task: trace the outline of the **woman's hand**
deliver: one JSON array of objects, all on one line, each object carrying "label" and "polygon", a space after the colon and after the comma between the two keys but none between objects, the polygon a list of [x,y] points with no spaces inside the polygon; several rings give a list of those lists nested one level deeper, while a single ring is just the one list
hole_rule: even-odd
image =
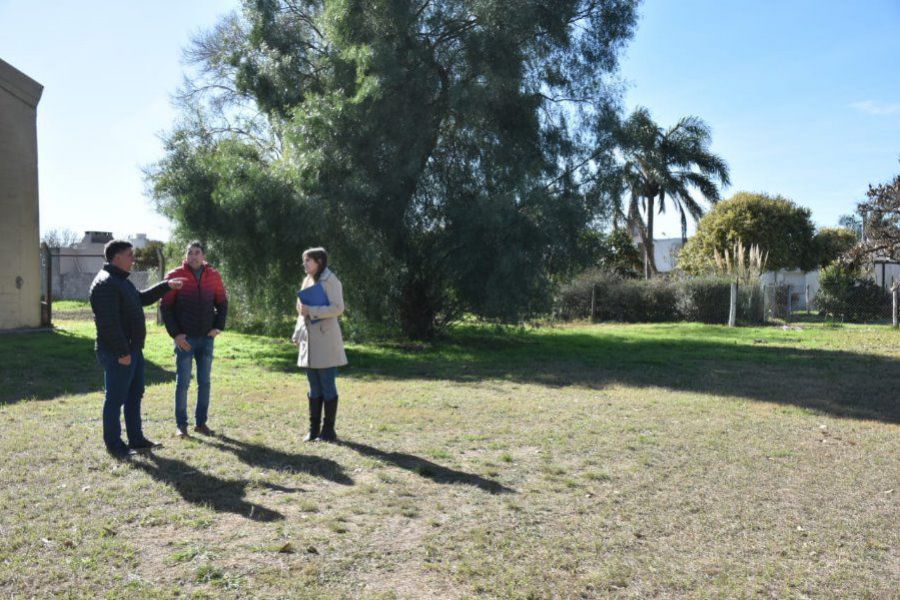
[{"label": "woman's hand", "polygon": [[309,317],[310,313],[308,307],[305,305],[301,305],[300,310],[300,314],[305,317]]}]

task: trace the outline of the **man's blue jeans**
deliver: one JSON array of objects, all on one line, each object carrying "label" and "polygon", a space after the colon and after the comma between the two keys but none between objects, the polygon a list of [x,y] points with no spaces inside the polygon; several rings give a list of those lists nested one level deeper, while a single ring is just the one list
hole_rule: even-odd
[{"label": "man's blue jeans", "polygon": [[307,374],[310,386],[309,398],[319,398],[325,401],[331,401],[338,397],[338,393],[336,387],[336,379],[337,369],[334,367],[322,369],[307,369]]},{"label": "man's blue jeans", "polygon": [[98,350],[97,357],[104,370],[105,399],[102,414],[104,443],[108,449],[113,451],[122,449],[120,416],[124,409],[124,414],[127,436],[130,443],[137,443],[143,440],[141,413],[141,402],[144,391],[144,359],[141,351],[131,351],[131,364],[127,366],[119,363],[117,357],[106,351]]},{"label": "man's blue jeans", "polygon": [[192,365],[195,360],[197,364],[197,400],[195,416],[195,425],[200,426],[205,424],[207,420],[210,397],[210,383],[214,349],[214,341],[213,337],[189,337],[185,339],[190,344],[191,350],[184,351],[176,345],[175,349],[176,361],[176,377],[175,410],[176,422],[178,427],[187,427],[188,423],[187,412],[187,396],[192,374]]}]

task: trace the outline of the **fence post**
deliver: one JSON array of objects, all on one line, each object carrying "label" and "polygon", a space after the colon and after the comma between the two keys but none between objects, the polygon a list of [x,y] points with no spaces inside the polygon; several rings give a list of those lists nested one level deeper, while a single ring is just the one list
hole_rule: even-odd
[{"label": "fence post", "polygon": [[900,302],[900,285],[895,284],[892,288],[892,326],[896,329],[900,324],[898,321],[898,302]]},{"label": "fence post", "polygon": [[596,285],[592,285],[591,303],[590,316],[590,321],[595,323],[595,319],[596,289]]},{"label": "fence post", "polygon": [[793,308],[792,306],[791,287],[792,286],[788,285],[786,295],[787,293],[787,305],[786,322],[790,322],[792,315]]},{"label": "fence post", "polygon": [[728,327],[736,327],[737,298],[738,292],[738,285],[737,281],[732,281],[730,285],[730,299],[729,308]]},{"label": "fence post", "polygon": [[52,327],[52,258],[50,249],[47,243],[43,241],[41,248],[44,257],[46,268],[45,274],[46,284],[46,289],[45,300],[42,304],[41,309],[41,318],[43,327]]}]

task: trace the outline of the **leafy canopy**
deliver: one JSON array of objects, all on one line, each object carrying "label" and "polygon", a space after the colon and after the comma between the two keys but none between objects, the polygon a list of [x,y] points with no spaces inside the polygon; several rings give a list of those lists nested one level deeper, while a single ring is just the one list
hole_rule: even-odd
[{"label": "leafy canopy", "polygon": [[639,232],[644,249],[645,276],[649,278],[656,270],[653,247],[655,214],[674,208],[680,218],[683,238],[686,238],[688,216],[696,222],[704,215],[704,209],[696,194],[714,205],[720,198],[719,188],[730,184],[729,170],[724,160],[710,150],[711,130],[703,120],[695,116],[683,117],[674,126],[665,129],[657,125],[646,108],[639,107],[616,128],[615,136],[622,154],[620,175],[628,202],[623,202],[621,195],[616,206],[616,217]]},{"label": "leafy canopy", "polygon": [[248,292],[248,299],[274,310],[291,304],[287,288],[299,279],[299,253],[304,246],[325,245],[344,280],[350,306],[372,319],[399,323],[408,335],[424,338],[465,311],[507,321],[540,308],[549,282],[583,267],[588,260],[583,234],[605,214],[612,158],[611,124],[619,94],[613,78],[619,52],[635,28],[636,0],[547,0],[530,2],[441,0],[246,0],[241,14],[230,16],[196,42],[190,53],[200,73],[185,87],[183,119],[169,136],[166,157],[148,173],[160,208],[185,232],[205,238]]},{"label": "leafy canopy", "polygon": [[711,211],[699,221],[696,235],[689,240],[679,255],[679,268],[694,275],[714,270],[714,257],[716,252],[721,254],[740,240],[745,245],[755,245],[767,255],[767,268],[771,270],[792,269],[813,270],[818,264],[817,246],[814,241],[815,230],[809,209],[802,207],[783,197],[760,193],[738,192],[730,198],[715,205]]}]

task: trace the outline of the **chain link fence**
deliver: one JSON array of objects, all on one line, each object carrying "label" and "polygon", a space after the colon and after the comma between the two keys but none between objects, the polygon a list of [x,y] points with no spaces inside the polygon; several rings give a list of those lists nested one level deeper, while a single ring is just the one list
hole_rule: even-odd
[{"label": "chain link fence", "polygon": [[764,301],[764,316],[766,321],[792,321],[818,319],[868,324],[890,323],[894,321],[896,313],[891,287],[871,282],[867,284],[862,284],[841,294],[830,294],[825,290],[819,289],[810,294],[809,286],[796,286],[788,284],[760,284]]}]

